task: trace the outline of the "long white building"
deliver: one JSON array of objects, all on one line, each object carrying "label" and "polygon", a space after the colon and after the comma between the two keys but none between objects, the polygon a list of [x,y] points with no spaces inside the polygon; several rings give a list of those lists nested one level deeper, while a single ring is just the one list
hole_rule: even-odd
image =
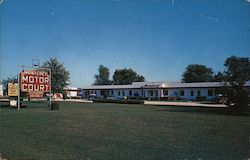
[{"label": "long white building", "polygon": [[[125,97],[141,98],[148,99],[177,99],[194,100],[198,97],[204,97],[208,100],[215,98],[217,94],[221,93],[222,86],[224,85],[220,82],[213,82],[191,83],[169,82],[135,82],[130,85],[101,85],[84,87],[82,94],[84,98],[89,98],[89,96],[94,95],[101,98],[106,97],[112,97],[116,99],[121,99]],[[250,85],[250,80],[245,85],[249,91]]]}]

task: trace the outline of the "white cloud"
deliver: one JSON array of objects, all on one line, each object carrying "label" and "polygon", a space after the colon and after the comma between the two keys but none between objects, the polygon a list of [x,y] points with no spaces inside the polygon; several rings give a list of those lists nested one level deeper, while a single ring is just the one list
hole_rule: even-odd
[{"label": "white cloud", "polygon": [[207,16],[208,15],[199,14],[199,16],[205,18],[209,20],[216,21],[216,22],[220,20],[219,19],[215,17]]},{"label": "white cloud", "polygon": [[250,0],[246,0],[246,1],[250,3]]}]

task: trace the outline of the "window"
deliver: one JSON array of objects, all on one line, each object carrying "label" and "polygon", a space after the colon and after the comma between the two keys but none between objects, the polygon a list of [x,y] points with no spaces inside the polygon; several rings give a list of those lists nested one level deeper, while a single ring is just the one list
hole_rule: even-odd
[{"label": "window", "polygon": [[120,96],[120,91],[118,91],[118,96]]},{"label": "window", "polygon": [[201,92],[199,91],[198,91],[198,95],[196,96],[201,96]]},{"label": "window", "polygon": [[213,96],[213,90],[212,89],[208,89],[208,96]]},{"label": "window", "polygon": [[191,90],[190,95],[193,96],[194,96],[194,92],[195,91]]},{"label": "window", "polygon": [[123,90],[122,93],[123,97],[125,94],[125,92]]},{"label": "window", "polygon": [[136,90],[136,92],[134,92],[134,96],[137,97],[139,96],[139,94]]},{"label": "window", "polygon": [[153,91],[150,91],[150,95],[153,96]]},{"label": "window", "polygon": [[164,89],[166,90],[163,90],[163,94],[164,96],[168,96],[168,90]]},{"label": "window", "polygon": [[156,97],[158,97],[158,91],[156,91]]},{"label": "window", "polygon": [[114,93],[113,89],[111,92],[111,95],[115,94]]},{"label": "window", "polygon": [[180,90],[180,96],[184,96],[184,90]]},{"label": "window", "polygon": [[130,90],[129,93],[130,96],[132,96],[132,90]]}]

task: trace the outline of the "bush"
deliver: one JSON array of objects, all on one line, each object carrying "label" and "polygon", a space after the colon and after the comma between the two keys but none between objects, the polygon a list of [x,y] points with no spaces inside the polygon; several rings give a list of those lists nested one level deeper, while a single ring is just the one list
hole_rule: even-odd
[{"label": "bush", "polygon": [[144,104],[144,101],[142,100],[123,100],[119,102],[122,104]]},{"label": "bush", "polygon": [[241,89],[234,91],[234,93],[232,95],[228,97],[228,101],[229,103],[227,105],[235,104],[235,107],[239,108],[244,109],[248,108],[249,97],[248,96],[248,92],[242,89]]},{"label": "bush", "polygon": [[59,103],[53,102],[51,104],[51,110],[59,110]]},{"label": "bush", "polygon": [[136,96],[131,96],[127,97],[127,99],[132,100],[147,100],[147,98],[140,97]]},{"label": "bush", "polygon": [[120,100],[106,99],[101,99],[97,100],[93,100],[94,103],[112,103],[127,104],[144,104],[144,101],[142,100]]},{"label": "bush", "polygon": [[161,102],[162,101],[166,101],[169,100],[169,97],[160,97]]},{"label": "bush", "polygon": [[206,101],[207,100],[205,96],[199,96],[195,98],[197,99],[195,100],[200,101]]}]

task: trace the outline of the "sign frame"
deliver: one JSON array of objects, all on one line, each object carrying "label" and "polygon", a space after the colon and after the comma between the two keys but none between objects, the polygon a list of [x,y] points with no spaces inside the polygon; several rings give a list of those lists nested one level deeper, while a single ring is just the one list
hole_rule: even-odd
[{"label": "sign frame", "polygon": [[20,110],[21,94],[21,87],[20,89],[21,83],[21,79],[20,77],[22,72],[19,71],[22,69],[22,71],[26,68],[28,70],[39,71],[43,71],[43,72],[47,71],[49,74],[48,73],[49,77],[49,106],[51,109],[51,103],[52,99],[51,92],[51,70],[50,68],[38,67],[33,67],[21,65],[17,65],[17,69],[18,69],[17,73],[18,77],[17,75],[18,79],[18,107],[17,105],[18,110]]}]

